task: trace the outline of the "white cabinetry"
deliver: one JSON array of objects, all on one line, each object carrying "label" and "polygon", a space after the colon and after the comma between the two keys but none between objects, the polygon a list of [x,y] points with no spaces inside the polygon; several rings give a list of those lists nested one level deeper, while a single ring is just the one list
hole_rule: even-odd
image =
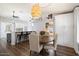
[{"label": "white cabinetry", "polygon": [[74,38],[73,40],[74,33],[73,35],[74,32],[73,27],[73,13],[69,13],[67,14],[63,14],[55,16],[55,22],[56,32],[58,36],[58,44],[61,45],[69,47],[73,47],[72,48],[74,47],[73,44],[74,46],[73,42]]},{"label": "white cabinetry", "polygon": [[74,48],[77,54],[78,53],[79,55],[79,35],[78,37],[79,33],[79,7],[76,7],[74,10]]}]

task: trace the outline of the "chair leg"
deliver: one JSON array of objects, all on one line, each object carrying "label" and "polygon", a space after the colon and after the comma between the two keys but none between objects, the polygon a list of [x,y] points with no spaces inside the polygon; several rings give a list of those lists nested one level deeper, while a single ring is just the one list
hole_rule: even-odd
[{"label": "chair leg", "polygon": [[54,50],[54,54],[56,57],[56,50]]},{"label": "chair leg", "polygon": [[31,50],[30,52],[30,57],[31,55]]}]

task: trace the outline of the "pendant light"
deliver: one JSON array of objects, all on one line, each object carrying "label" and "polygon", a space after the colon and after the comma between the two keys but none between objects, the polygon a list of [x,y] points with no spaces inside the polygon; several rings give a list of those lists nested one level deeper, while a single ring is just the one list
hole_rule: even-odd
[{"label": "pendant light", "polygon": [[41,15],[41,8],[39,4],[35,4],[32,6],[32,10],[31,14],[33,18],[39,18]]}]

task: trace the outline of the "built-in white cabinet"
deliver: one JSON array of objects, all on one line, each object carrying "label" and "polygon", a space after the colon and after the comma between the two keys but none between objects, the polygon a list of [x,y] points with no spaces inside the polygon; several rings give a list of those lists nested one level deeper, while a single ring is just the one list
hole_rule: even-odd
[{"label": "built-in white cabinet", "polygon": [[79,55],[79,35],[78,37],[79,33],[79,7],[76,7],[74,10],[74,48],[77,54],[78,53]]},{"label": "built-in white cabinet", "polygon": [[74,45],[73,40],[74,40],[74,36],[73,23],[73,13],[66,13],[68,14],[64,14],[56,15],[55,18],[55,24],[56,32],[58,36],[58,41],[57,41],[59,45],[67,46],[68,47],[73,47],[71,48],[75,47],[72,45]]}]

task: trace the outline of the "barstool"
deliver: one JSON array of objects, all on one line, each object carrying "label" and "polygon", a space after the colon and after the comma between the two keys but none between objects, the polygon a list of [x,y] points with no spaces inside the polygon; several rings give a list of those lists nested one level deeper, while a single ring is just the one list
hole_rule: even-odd
[{"label": "barstool", "polygon": [[20,42],[18,41],[21,40],[21,33],[19,32],[17,33],[16,34],[16,43]]}]

